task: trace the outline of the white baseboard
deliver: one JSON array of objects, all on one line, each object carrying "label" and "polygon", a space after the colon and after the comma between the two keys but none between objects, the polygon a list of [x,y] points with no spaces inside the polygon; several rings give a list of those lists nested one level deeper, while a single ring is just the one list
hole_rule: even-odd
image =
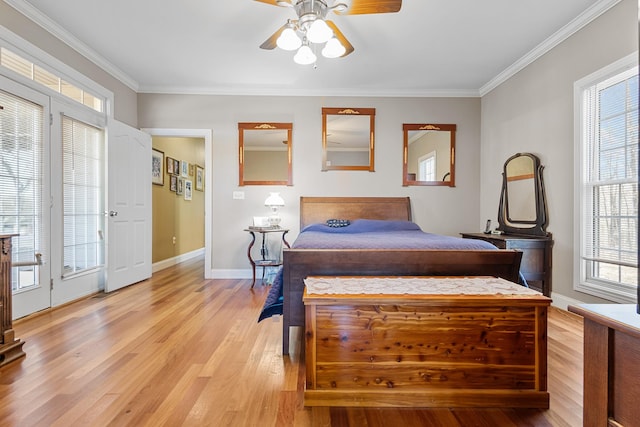
[{"label": "white baseboard", "polygon": [[573,305],[584,304],[584,302],[579,300],[575,299],[559,294],[552,292],[551,299],[552,297],[552,306],[566,310],[567,310],[569,305]]},{"label": "white baseboard", "polygon": [[[213,279],[252,279],[252,269],[212,269],[207,277]],[[256,273],[261,274],[258,270]]]},{"label": "white baseboard", "polygon": [[205,252],[205,248],[201,248],[181,255],[154,263],[152,266],[152,273],[156,272],[180,263],[197,257],[204,256]]}]

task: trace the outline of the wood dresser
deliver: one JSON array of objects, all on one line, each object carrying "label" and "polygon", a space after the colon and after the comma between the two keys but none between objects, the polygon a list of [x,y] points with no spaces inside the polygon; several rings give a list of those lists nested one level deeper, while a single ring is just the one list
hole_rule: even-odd
[{"label": "wood dresser", "polygon": [[12,325],[12,313],[11,254],[11,238],[16,235],[0,235],[0,366],[7,364],[25,355],[22,349],[24,342],[15,338],[15,334]]},{"label": "wood dresser", "polygon": [[501,249],[514,249],[521,250],[523,254],[521,266],[521,271],[527,282],[531,288],[543,293],[546,296],[550,297],[552,290],[552,253],[553,241],[551,233],[547,237],[509,234],[460,233],[463,238],[480,239],[491,243]]},{"label": "wood dresser", "polygon": [[549,396],[547,389],[547,313],[550,299],[537,292],[500,278],[479,277],[310,277],[305,280],[305,347],[306,381],[303,402],[307,406],[416,407],[500,407],[549,408]]},{"label": "wood dresser", "polygon": [[583,304],[569,307],[569,311],[576,313],[584,317],[584,368],[583,427],[610,426],[637,426],[640,421],[640,407],[637,400],[640,395],[640,315],[635,304]]}]

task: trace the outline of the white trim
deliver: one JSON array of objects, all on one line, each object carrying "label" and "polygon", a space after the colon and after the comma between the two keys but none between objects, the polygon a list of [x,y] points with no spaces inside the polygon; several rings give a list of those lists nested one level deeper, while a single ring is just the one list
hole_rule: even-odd
[{"label": "white trim", "polygon": [[576,299],[552,292],[551,296],[552,300],[552,306],[565,310],[567,310],[569,305],[575,305],[584,304],[584,302]]},{"label": "white trim", "polygon": [[159,271],[189,260],[195,258],[202,256],[205,252],[205,248],[201,248],[172,258],[167,259],[157,262],[152,265],[152,273],[155,273]]},{"label": "white trim", "polygon": [[139,86],[138,82],[106,59],[55,22],[25,0],[5,0],[3,1],[12,7],[29,19],[63,42],[89,60],[133,90],[137,91]]},{"label": "white trim", "polygon": [[211,279],[252,279],[253,274],[251,269],[215,269],[210,271]]},{"label": "white trim", "polygon": [[212,133],[212,129],[176,129],[154,128],[143,128],[142,131],[154,136],[190,137],[203,138],[205,143],[205,157],[204,161],[205,177],[205,195],[204,217],[205,227],[205,279],[209,279],[213,278],[211,271],[212,269],[212,246],[213,238],[212,231],[213,193],[213,164]]},{"label": "white trim", "polygon": [[479,91],[481,97],[487,94],[526,67],[564,41],[614,6],[618,4],[621,0],[600,0],[594,4],[585,11],[533,49],[480,88]]}]

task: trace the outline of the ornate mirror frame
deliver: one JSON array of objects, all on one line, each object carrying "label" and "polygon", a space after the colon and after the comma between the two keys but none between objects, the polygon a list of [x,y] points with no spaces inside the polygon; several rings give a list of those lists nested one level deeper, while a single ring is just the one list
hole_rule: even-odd
[{"label": "ornate mirror frame", "polygon": [[[456,124],[403,124],[403,186],[455,186],[455,144]],[[419,180],[417,171],[419,162],[422,157],[429,157],[435,160],[435,175],[438,180]]]},{"label": "ornate mirror frame", "polygon": [[[264,123],[253,122],[249,123],[238,123],[239,137],[239,186],[252,185],[292,185],[292,123]],[[261,153],[258,155],[252,154]]]},{"label": "ornate mirror frame", "polygon": [[544,166],[542,166],[538,157],[530,153],[517,153],[505,161],[503,172],[503,179],[498,216],[499,230],[509,234],[514,234],[540,236],[547,236],[546,228],[547,224],[547,213],[546,198],[542,173]]},{"label": "ornate mirror frame", "polygon": [[322,171],[335,170],[361,170],[374,172],[375,108],[322,108]]}]

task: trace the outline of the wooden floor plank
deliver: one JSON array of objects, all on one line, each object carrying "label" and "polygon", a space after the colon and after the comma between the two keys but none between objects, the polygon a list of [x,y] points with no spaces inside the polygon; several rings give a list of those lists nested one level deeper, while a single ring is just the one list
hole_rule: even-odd
[{"label": "wooden floor plank", "polygon": [[249,280],[204,280],[204,261],[196,258],[154,274],[153,278],[107,295],[101,294],[14,322],[16,336],[25,341],[26,357],[0,369],[0,425],[5,426],[280,426],[447,426],[577,426],[582,424],[582,321],[580,317],[554,308],[550,310],[548,336],[548,387],[551,399],[549,410],[497,409],[305,408],[302,399],[304,384],[301,331],[298,327],[292,338],[294,344],[290,356],[281,355],[281,318],[274,318],[258,323],[257,318],[269,288],[258,284],[251,290]]}]

